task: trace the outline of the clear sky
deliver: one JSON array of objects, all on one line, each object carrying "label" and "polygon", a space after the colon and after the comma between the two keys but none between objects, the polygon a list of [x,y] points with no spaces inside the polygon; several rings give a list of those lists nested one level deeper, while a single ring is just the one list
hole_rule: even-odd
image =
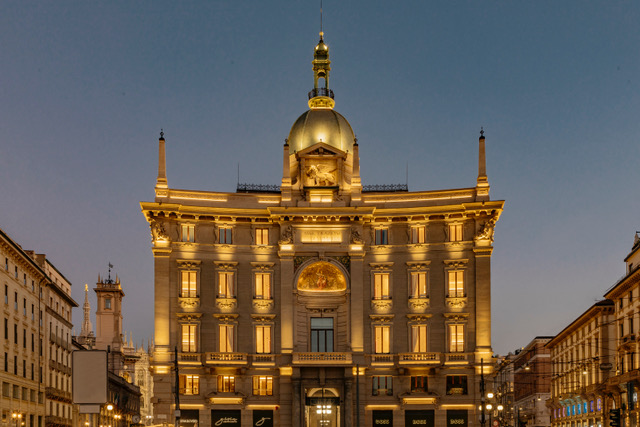
[{"label": "clear sky", "polygon": [[[363,184],[405,183],[407,164],[410,190],[433,190],[474,186],[477,173],[477,142],[481,125],[486,131],[487,166],[492,198],[506,200],[505,210],[496,228],[493,262],[493,351],[503,354],[527,344],[535,335],[555,335],[599,298],[624,272],[624,259],[640,226],[640,143],[640,1],[512,1],[346,1],[324,0],[324,30],[332,61],[331,88],[335,91],[336,109],[349,120],[359,139]],[[239,167],[241,182],[279,184],[281,172],[281,147],[295,119],[306,110],[306,95],[313,85],[311,61],[319,30],[319,1],[46,1],[0,1],[0,226],[25,248],[43,252],[73,282],[73,297],[82,306],[84,282],[92,287],[111,261],[124,289],[124,328],[139,343],[153,336],[153,266],[148,225],[140,212],[139,201],[152,201],[157,167],[157,141],[161,127],[165,130],[169,187],[235,192]],[[82,321],[81,306],[72,315],[78,332]]]}]

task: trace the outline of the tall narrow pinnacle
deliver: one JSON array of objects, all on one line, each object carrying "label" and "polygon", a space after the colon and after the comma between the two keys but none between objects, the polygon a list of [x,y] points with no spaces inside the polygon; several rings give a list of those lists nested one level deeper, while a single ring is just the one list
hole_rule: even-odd
[{"label": "tall narrow pinnacle", "polygon": [[85,284],[85,298],[83,306],[83,321],[81,331],[81,336],[88,337],[92,332],[92,327],[90,319],[90,310],[91,310],[89,301],[88,296],[88,286],[89,285]]}]

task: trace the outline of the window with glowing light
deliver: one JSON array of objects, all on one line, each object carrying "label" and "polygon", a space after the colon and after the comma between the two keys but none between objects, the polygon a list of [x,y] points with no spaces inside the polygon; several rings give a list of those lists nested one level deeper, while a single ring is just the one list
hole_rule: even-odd
[{"label": "window with glowing light", "polygon": [[428,348],[427,343],[427,325],[411,325],[411,351],[415,353],[426,353]]},{"label": "window with glowing light", "polygon": [[271,299],[271,273],[255,273],[254,280],[255,280],[254,299]]},{"label": "window with glowing light", "polygon": [[181,324],[181,333],[182,337],[181,350],[184,353],[190,353],[197,352],[197,325],[193,324]]},{"label": "window with glowing light", "polygon": [[198,395],[200,387],[200,380],[198,375],[192,375],[186,374],[188,375],[180,375],[179,379],[180,385],[179,383],[180,394],[187,395]]},{"label": "window with glowing light", "polygon": [[446,273],[448,273],[448,297],[465,297],[464,282],[464,270],[451,270]]},{"label": "window with glowing light", "polygon": [[269,229],[267,228],[257,228],[255,231],[255,239],[256,245],[268,245],[269,243]]},{"label": "window with glowing light", "polygon": [[388,273],[374,273],[374,287],[373,298],[377,300],[384,299],[390,299],[390,288],[389,284],[390,274]]},{"label": "window with glowing light", "polygon": [[411,243],[416,244],[422,244],[426,242],[426,226],[421,225],[423,226],[415,226],[411,227]]},{"label": "window with glowing light", "polygon": [[235,298],[235,287],[234,272],[218,272],[218,298]]},{"label": "window with glowing light", "polygon": [[375,396],[382,395],[393,396],[393,376],[372,376],[372,394]]},{"label": "window with glowing light", "polygon": [[271,325],[258,325],[255,327],[256,345],[256,353],[261,354],[269,354],[272,352],[271,341]]},{"label": "window with glowing light", "polygon": [[253,388],[252,386],[254,396],[269,396],[273,395],[273,376],[253,376]]},{"label": "window with glowing light", "polygon": [[377,354],[386,354],[390,353],[390,326],[386,325],[374,325],[374,352]]},{"label": "window with glowing light", "polygon": [[219,233],[218,238],[219,236],[219,244],[232,244],[232,228],[230,227],[220,227],[218,231]]},{"label": "window with glowing light", "polygon": [[194,242],[195,240],[195,225],[191,224],[182,224],[181,227],[181,241],[184,242]]},{"label": "window with glowing light", "polygon": [[465,325],[461,324],[450,324],[448,330],[449,328],[449,352],[453,353],[460,352],[464,352],[464,333]]},{"label": "window with glowing light", "polygon": [[235,352],[235,325],[221,324],[219,327],[219,352],[224,353],[230,353]]},{"label": "window with glowing light", "polygon": [[195,298],[198,296],[197,289],[197,271],[192,271],[184,270],[180,272],[181,276],[181,286],[180,297],[187,298]]},{"label": "window with glowing light", "polygon": [[427,283],[427,276],[426,272],[412,272],[410,276],[411,280],[410,285],[410,297],[415,299],[420,298],[428,298]]},{"label": "window with glowing light", "polygon": [[452,242],[462,241],[463,239],[463,231],[462,224],[450,224],[448,227],[449,241]]},{"label": "window with glowing light", "polygon": [[218,375],[217,380],[217,392],[235,392],[235,377],[230,375]]}]

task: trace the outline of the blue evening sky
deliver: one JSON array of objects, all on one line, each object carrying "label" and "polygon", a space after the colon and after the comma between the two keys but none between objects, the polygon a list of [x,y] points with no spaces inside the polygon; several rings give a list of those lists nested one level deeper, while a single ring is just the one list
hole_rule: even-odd
[{"label": "blue evening sky", "polygon": [[[554,335],[598,299],[624,272],[623,259],[632,246],[634,232],[640,229],[639,169],[640,151],[640,1],[440,1],[410,0],[393,2],[324,0],[324,30],[332,61],[330,84],[336,95],[336,109],[349,120],[359,139],[363,184],[404,183],[408,164],[410,190],[432,190],[474,186],[477,174],[477,141],[481,125],[486,131],[488,173],[492,198],[506,200],[505,211],[496,228],[493,262],[493,351],[503,354],[526,344],[536,335]],[[313,87],[311,60],[319,29],[319,1],[14,1],[0,2],[0,226],[25,248],[43,252],[73,282],[73,298],[82,305],[84,282],[92,287],[111,261],[124,287],[124,328],[139,343],[153,337],[153,268],[149,230],[138,203],[152,200],[157,167],[157,140],[161,127],[166,133],[168,182],[172,188],[235,191],[239,164],[241,182],[279,184],[281,169],[281,147],[294,120],[306,109],[306,93]],[[82,321],[81,307],[72,314],[78,332]]]}]

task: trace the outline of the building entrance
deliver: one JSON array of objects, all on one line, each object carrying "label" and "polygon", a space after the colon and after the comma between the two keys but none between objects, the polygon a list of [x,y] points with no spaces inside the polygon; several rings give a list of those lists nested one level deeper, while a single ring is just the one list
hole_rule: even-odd
[{"label": "building entrance", "polygon": [[340,399],[338,393],[333,389],[324,388],[310,390],[305,400],[305,427],[340,427]]}]

